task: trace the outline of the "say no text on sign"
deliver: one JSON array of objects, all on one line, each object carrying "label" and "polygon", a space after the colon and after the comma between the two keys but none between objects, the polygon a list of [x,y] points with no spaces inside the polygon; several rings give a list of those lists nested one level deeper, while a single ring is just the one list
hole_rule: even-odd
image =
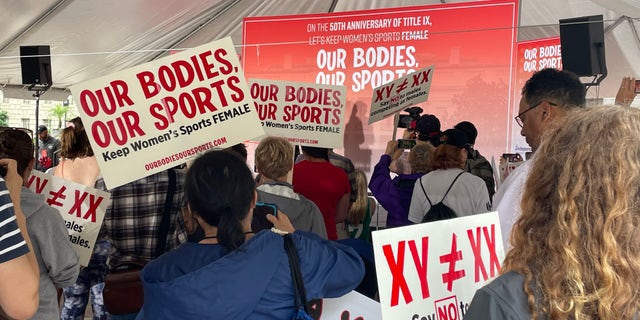
[{"label": "say no text on sign", "polygon": [[385,319],[428,320],[456,320],[462,318],[476,290],[499,274],[504,255],[497,213],[493,212],[431,223],[425,223],[373,232],[374,251],[382,312]]}]

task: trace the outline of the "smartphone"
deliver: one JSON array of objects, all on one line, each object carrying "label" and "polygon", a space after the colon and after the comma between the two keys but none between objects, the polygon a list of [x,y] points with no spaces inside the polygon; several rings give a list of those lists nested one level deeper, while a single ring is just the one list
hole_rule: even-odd
[{"label": "smartphone", "polygon": [[398,139],[398,149],[412,149],[416,144],[416,140],[414,139]]},{"label": "smartphone", "polygon": [[640,80],[635,80],[635,84],[634,91],[636,94],[640,93]]},{"label": "smartphone", "polygon": [[414,120],[412,116],[407,114],[400,114],[398,119],[398,123],[397,127],[400,128],[412,129],[411,128],[411,124],[413,120]]},{"label": "smartphone", "polygon": [[255,207],[253,210],[253,216],[251,226],[253,232],[256,233],[260,231],[265,229],[269,229],[273,227],[273,224],[267,220],[266,215],[269,214],[277,215],[277,207],[275,204],[267,203],[257,202]]},{"label": "smartphone", "polygon": [[503,153],[502,156],[507,162],[518,162],[522,161],[520,154],[516,153]]}]

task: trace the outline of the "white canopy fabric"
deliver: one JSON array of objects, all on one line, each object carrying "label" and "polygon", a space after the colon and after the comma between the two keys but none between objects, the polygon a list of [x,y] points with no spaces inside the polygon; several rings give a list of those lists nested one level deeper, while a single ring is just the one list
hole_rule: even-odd
[{"label": "white canopy fabric", "polygon": [[[173,49],[190,48],[230,35],[236,45],[242,44],[242,17],[320,13],[459,2],[452,0],[198,0],[112,0],[24,0],[18,1],[0,0],[0,86],[4,86],[5,97],[23,97],[26,91],[22,87],[19,47],[26,45],[51,45],[53,85],[60,90],[50,93],[56,97],[68,95],[66,88],[77,83],[156,59]],[[589,95],[614,96],[622,76],[640,76],[640,40],[638,33],[640,26],[640,0],[521,0],[519,40],[529,40],[559,35],[558,19],[600,14],[605,18],[605,41],[607,64],[609,75],[601,85],[598,92],[589,92]]]}]

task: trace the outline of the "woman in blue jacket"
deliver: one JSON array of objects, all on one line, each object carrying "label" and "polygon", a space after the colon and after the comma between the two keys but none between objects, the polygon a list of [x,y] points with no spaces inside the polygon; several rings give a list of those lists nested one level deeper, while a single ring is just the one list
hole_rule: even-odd
[{"label": "woman in blue jacket", "polygon": [[275,225],[274,229],[261,231],[255,234],[251,231],[252,210],[256,202],[255,182],[246,164],[234,155],[226,152],[212,151],[195,160],[187,174],[185,184],[185,194],[187,205],[183,212],[190,241],[150,262],[142,272],[145,302],[137,319],[290,319],[294,312],[293,283],[281,233],[291,233],[298,251],[302,275],[308,298],[339,297],[356,288],[364,276],[364,266],[358,255],[353,249],[322,239],[316,235],[295,230],[286,216],[278,211],[277,217],[269,215],[268,219]]}]

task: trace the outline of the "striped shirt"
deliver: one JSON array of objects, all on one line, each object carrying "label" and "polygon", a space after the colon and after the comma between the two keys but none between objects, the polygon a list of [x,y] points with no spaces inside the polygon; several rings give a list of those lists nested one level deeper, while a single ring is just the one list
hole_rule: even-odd
[{"label": "striped shirt", "polygon": [[28,247],[18,227],[12,201],[4,179],[0,178],[0,263],[6,262],[21,256],[29,252]]}]

